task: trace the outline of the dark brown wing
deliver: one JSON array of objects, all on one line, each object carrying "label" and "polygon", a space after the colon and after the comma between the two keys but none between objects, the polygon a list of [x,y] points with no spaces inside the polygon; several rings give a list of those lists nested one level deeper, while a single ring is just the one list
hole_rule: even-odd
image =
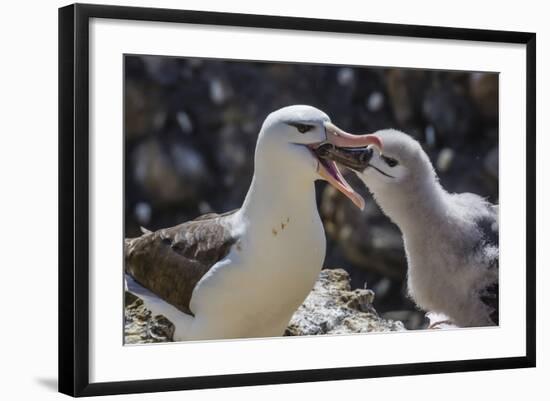
[{"label": "dark brown wing", "polygon": [[237,240],[230,232],[225,222],[235,211],[220,215],[212,214],[201,216],[196,219],[173,227],[146,233],[140,237],[125,240],[125,271],[133,277],[137,282],[180,310],[192,315],[189,304],[193,290],[199,281],[215,263],[222,259],[228,254],[231,247]]}]

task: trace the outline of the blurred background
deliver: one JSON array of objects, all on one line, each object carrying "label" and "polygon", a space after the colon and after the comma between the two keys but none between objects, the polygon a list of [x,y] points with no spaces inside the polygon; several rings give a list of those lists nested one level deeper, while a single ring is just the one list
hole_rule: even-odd
[{"label": "blurred background", "polygon": [[[397,128],[418,139],[430,157],[445,188],[451,192],[474,192],[498,204],[498,73],[492,73],[274,63],[125,55],[125,236],[140,236],[139,225],[153,230],[178,224],[204,213],[229,211],[241,205],[253,175],[253,156],[258,131],[264,119],[271,111],[291,104],[308,104],[325,111],[336,125],[351,133],[370,133],[382,128]],[[399,230],[385,217],[362,184],[348,171],[346,178],[366,199],[366,208],[362,212],[336,190],[322,182],[316,183],[319,208],[327,236],[326,268],[344,268],[350,273],[353,288],[368,287],[376,292],[374,306],[383,317],[400,320],[410,329],[424,328],[424,316],[406,296],[406,261]]]}]

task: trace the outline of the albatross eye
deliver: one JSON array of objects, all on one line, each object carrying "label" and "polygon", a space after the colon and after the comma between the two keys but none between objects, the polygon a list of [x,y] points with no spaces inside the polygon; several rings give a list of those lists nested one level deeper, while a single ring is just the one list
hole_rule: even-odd
[{"label": "albatross eye", "polygon": [[397,160],[389,157],[383,156],[382,157],[382,158],[387,165],[392,168],[398,165],[399,164]]},{"label": "albatross eye", "polygon": [[314,126],[305,124],[296,123],[294,124],[289,124],[295,127],[299,132],[303,134],[309,131],[314,128]]}]

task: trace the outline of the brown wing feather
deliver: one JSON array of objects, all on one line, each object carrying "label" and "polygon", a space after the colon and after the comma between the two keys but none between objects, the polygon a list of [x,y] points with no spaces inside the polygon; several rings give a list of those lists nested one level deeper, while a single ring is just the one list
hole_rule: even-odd
[{"label": "brown wing feather", "polygon": [[198,282],[214,264],[225,257],[236,240],[224,223],[234,211],[220,215],[212,213],[173,227],[146,233],[140,237],[125,240],[125,269],[137,282],[177,308],[181,311],[192,315],[189,304],[193,290]]}]

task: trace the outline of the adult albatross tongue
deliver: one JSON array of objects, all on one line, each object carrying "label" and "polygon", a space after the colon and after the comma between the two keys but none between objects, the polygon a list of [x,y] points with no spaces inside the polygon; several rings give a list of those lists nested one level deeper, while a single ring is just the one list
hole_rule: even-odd
[{"label": "adult albatross tongue", "polygon": [[345,181],[334,162],[317,158],[314,152],[315,148],[326,142],[347,147],[381,146],[380,140],[374,135],[357,136],[348,134],[333,125],[326,114],[310,106],[290,106],[271,113],[264,122],[258,137],[255,154],[255,170],[251,185],[241,208],[231,213],[206,215],[174,227],[146,233],[140,237],[125,240],[126,278],[128,290],[141,297],[153,314],[162,314],[175,324],[175,341],[249,337],[277,336],[282,335],[291,317],[312,288],[321,269],[326,247],[323,227],[316,207],[314,181],[323,178],[347,196],[359,207],[364,207],[364,201]]},{"label": "adult albatross tongue", "polygon": [[450,322],[460,326],[475,326],[498,325],[498,271],[499,267],[498,230],[498,207],[490,204],[480,196],[469,193],[451,194],[442,188],[430,161],[418,142],[404,133],[393,130],[384,130],[374,133],[384,142],[384,155],[368,150],[340,149],[324,145],[318,152],[353,169],[367,186],[384,212],[402,231],[408,263],[408,289],[411,296],[420,307],[431,312],[428,316],[434,327]]}]

